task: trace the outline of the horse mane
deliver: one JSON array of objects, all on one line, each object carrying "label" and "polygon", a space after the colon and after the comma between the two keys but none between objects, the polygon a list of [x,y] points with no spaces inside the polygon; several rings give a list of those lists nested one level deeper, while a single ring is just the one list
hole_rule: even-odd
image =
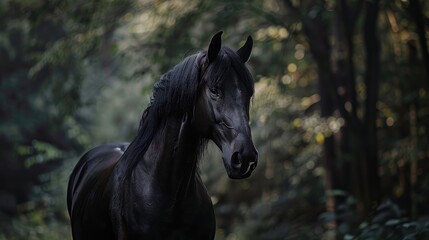
[{"label": "horse mane", "polygon": [[[145,154],[157,132],[163,125],[169,116],[175,116],[181,121],[183,116],[187,114],[193,117],[194,105],[196,101],[199,87],[201,84],[201,78],[203,74],[211,75],[210,82],[205,83],[210,86],[214,86],[220,83],[224,78],[226,73],[230,71],[232,67],[243,80],[247,92],[252,96],[254,92],[253,79],[244,63],[234,51],[226,47],[222,47],[216,60],[209,64],[213,67],[207,67],[208,63],[207,52],[201,52],[187,57],[182,61],[167,72],[161,76],[160,80],[155,83],[149,106],[147,107],[142,116],[137,134],[124,153],[121,161],[125,161],[126,178],[130,177],[133,169]],[[200,145],[196,156],[199,156],[207,142],[205,139],[200,139]]]}]

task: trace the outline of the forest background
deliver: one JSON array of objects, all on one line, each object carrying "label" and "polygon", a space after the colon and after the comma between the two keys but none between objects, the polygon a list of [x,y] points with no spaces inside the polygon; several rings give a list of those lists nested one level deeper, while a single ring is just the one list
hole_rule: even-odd
[{"label": "forest background", "polygon": [[153,84],[161,75],[188,55],[206,48],[212,35],[222,29],[224,44],[237,49],[250,34],[256,40],[249,64],[254,76],[256,90],[251,109],[251,125],[260,160],[258,167],[249,179],[238,181],[228,179],[219,156],[219,150],[210,145],[201,165],[201,174],[214,203],[217,221],[216,239],[427,239],[429,228],[429,54],[428,49],[429,27],[429,3],[423,0],[278,0],[192,0],[188,1],[136,0],[2,0],[0,8],[0,239],[71,239],[65,196],[68,177],[75,163],[86,150],[103,143],[130,141],[136,132],[141,114],[147,105]]}]

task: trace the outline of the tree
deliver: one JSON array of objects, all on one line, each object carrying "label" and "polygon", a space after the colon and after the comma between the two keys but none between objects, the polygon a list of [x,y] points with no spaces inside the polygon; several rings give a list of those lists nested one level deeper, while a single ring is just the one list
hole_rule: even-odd
[{"label": "tree", "polygon": [[44,1],[39,3],[16,0],[2,2],[0,10],[0,53],[2,57],[0,61],[0,96],[1,100],[0,111],[1,118],[0,129],[1,156],[2,166],[0,177],[0,200],[0,212],[17,215],[17,205],[28,202],[33,186],[41,183],[40,176],[49,172],[58,167],[63,159],[75,151],[80,151],[85,143],[84,136],[80,134],[75,116],[75,110],[81,104],[79,88],[83,74],[82,69],[88,56],[103,47],[103,43],[108,40],[116,26],[117,20],[129,6],[130,1],[114,1],[94,2]]}]

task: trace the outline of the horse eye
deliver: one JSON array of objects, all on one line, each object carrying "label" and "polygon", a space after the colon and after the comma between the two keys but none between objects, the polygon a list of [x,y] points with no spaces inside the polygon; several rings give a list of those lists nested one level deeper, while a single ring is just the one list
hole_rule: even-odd
[{"label": "horse eye", "polygon": [[211,96],[218,97],[220,96],[220,93],[218,89],[216,88],[210,88],[210,93],[213,95]]}]

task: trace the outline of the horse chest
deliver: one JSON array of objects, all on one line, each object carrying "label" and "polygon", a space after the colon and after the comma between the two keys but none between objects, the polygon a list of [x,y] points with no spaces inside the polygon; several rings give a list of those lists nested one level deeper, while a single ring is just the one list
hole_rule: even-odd
[{"label": "horse chest", "polygon": [[215,218],[211,201],[205,189],[201,188],[203,192],[198,191],[182,196],[178,199],[174,199],[163,195],[160,197],[153,193],[149,196],[142,196],[127,203],[132,205],[132,207],[124,207],[124,209],[133,209],[127,213],[128,218],[123,219],[128,233],[128,238],[134,239],[213,239],[215,231]]}]

